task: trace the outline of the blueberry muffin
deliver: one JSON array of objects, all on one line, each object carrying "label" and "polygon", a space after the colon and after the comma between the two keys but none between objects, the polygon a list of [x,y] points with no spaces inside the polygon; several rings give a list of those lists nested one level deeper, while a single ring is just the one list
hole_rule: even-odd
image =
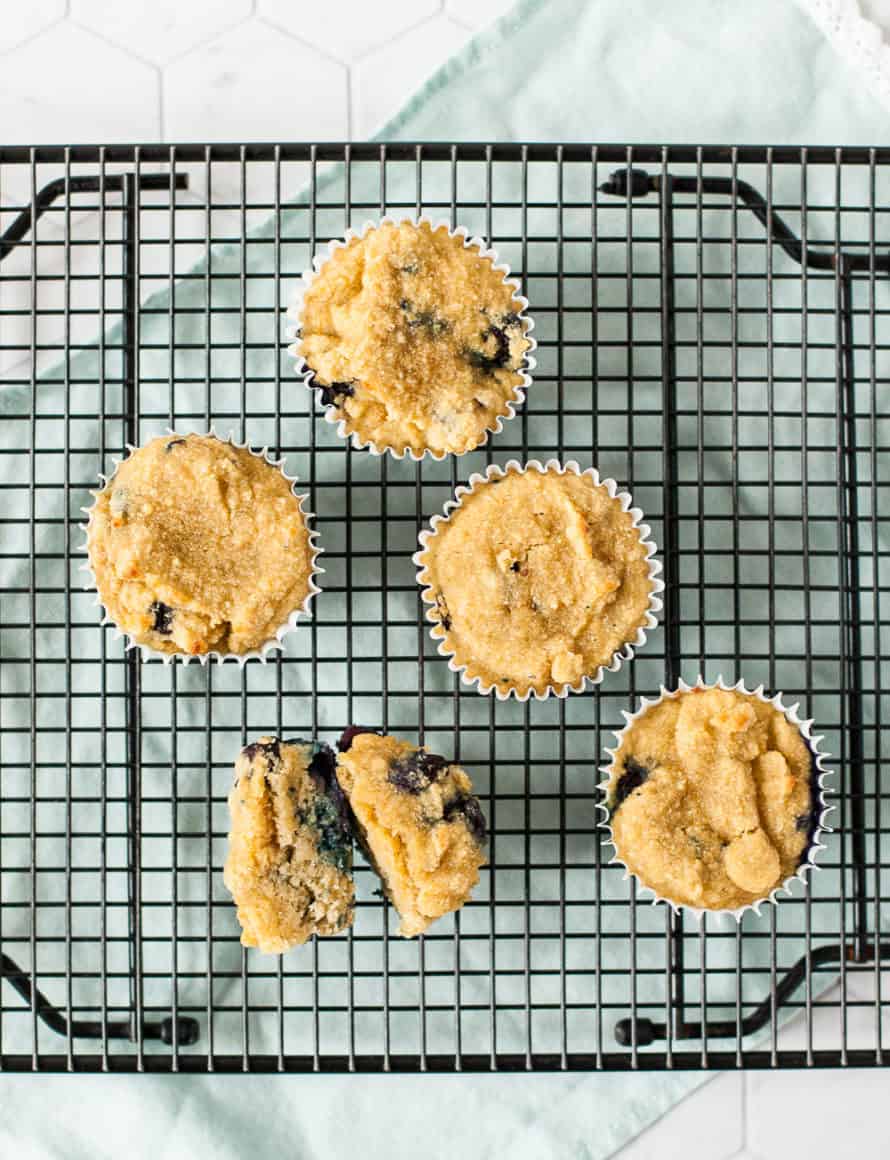
[{"label": "blueberry muffin", "polygon": [[291,352],[301,357],[312,373],[310,383],[361,443],[402,453],[462,453],[479,445],[518,399],[529,347],[528,319],[521,317],[524,302],[491,261],[443,227],[407,222],[385,222],[336,249],[309,285],[298,311],[299,336]]},{"label": "blueberry muffin", "polygon": [[754,696],[734,689],[697,688],[662,699],[633,721],[622,734],[606,791],[616,854],[644,885],[676,904],[711,910],[736,909],[765,898],[796,871],[806,854],[819,817],[813,755],[799,729],[778,709]]},{"label": "blueberry muffin", "polygon": [[315,553],[301,502],[280,470],[264,459],[212,436],[170,435],[152,440],[125,460],[95,499],[87,531],[89,557],[100,599],[110,619],[137,642],[162,653],[200,655],[210,652],[244,654],[266,644],[315,589],[313,579]]},{"label": "blueberry muffin", "polygon": [[479,880],[479,868],[484,864],[485,820],[467,773],[457,765],[397,738],[354,728],[345,732],[339,743],[336,774],[349,803],[358,840],[400,918],[399,934],[407,938],[422,933],[434,920],[461,907]]},{"label": "blueberry muffin", "polygon": [[235,781],[229,797],[231,828],[224,880],[235,901],[242,930],[241,944],[278,955],[314,936],[335,935],[353,922],[352,840],[346,807],[336,779],[334,754],[329,747],[298,739],[286,741],[264,736],[242,750],[235,764]]},{"label": "blueberry muffin", "polygon": [[522,470],[513,462],[503,477],[496,475],[470,489],[450,515],[421,538],[422,548],[416,558],[434,638],[440,639],[471,682],[478,677],[481,690],[523,695],[581,687],[584,677],[593,677],[629,644],[638,643],[640,628],[655,625],[649,603],[659,583],[652,578],[651,552],[631,514],[597,481],[574,470]]}]

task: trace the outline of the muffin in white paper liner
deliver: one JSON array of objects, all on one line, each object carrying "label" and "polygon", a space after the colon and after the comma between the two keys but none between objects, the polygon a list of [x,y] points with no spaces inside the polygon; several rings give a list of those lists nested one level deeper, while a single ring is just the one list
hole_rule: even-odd
[{"label": "muffin in white paper liner", "polygon": [[[498,253],[477,236],[470,236],[467,228],[462,226],[452,227],[446,222],[425,217],[395,217],[387,215],[375,221],[367,220],[360,228],[347,230],[343,238],[331,240],[313,259],[311,268],[302,273],[287,310],[288,325],[285,336],[289,343],[288,352],[295,360],[295,373],[312,392],[323,411],[325,421],[336,427],[339,437],[351,441],[355,449],[365,449],[377,457],[387,453],[397,460],[407,456],[417,462],[428,455],[439,462],[450,454],[460,455],[483,448],[492,436],[500,433],[505,422],[515,417],[517,408],[524,402],[527,390],[532,384],[531,372],[537,364],[533,354],[537,344],[533,334],[534,320],[528,313],[529,301],[521,294],[518,280],[511,277],[509,267],[499,259]],[[502,281],[512,287],[514,300],[518,305],[517,313],[526,324],[524,336],[529,344],[524,354],[522,365],[515,373],[521,376],[503,410],[483,432],[477,444],[461,452],[437,451],[426,447],[419,455],[412,448],[396,449],[389,445],[363,439],[357,431],[347,431],[347,421],[339,416],[337,402],[323,402],[323,384],[315,384],[316,373],[299,351],[303,300],[306,293],[325,265],[337,250],[347,247],[353,240],[364,238],[367,233],[385,224],[399,225],[406,222],[418,227],[427,223],[433,232],[444,228],[451,237],[460,239],[465,248],[477,250],[479,259],[490,259],[493,272],[502,274]]]},{"label": "muffin in white paper liner", "polygon": [[[739,924],[745,912],[752,911],[760,917],[760,908],[766,903],[778,904],[782,895],[790,895],[793,881],[805,882],[807,873],[819,868],[816,859],[825,847],[820,840],[821,835],[832,832],[825,820],[834,807],[826,804],[825,796],[832,791],[824,785],[824,779],[833,772],[826,764],[830,755],[819,748],[823,737],[812,732],[813,720],[801,718],[798,713],[799,702],[786,707],[780,692],[768,697],[761,684],[752,690],[747,688],[741,678],[733,685],[726,684],[720,675],[714,683],[707,683],[700,674],[695,683],[690,685],[680,679],[677,689],[669,690],[662,685],[658,698],[642,698],[638,709],[632,713],[622,709],[625,725],[614,733],[615,747],[605,749],[610,761],[599,768],[606,778],[598,784],[604,795],[598,806],[603,815],[598,825],[606,834],[603,844],[614,852],[608,864],[623,866],[626,880],[633,878],[644,895],[651,895],[651,905],[665,904],[676,913],[684,912],[700,923],[704,916],[713,916],[719,921],[733,920]],[[694,907],[659,894],[628,867],[619,855],[610,823],[611,812],[606,802],[616,759],[625,734],[635,722],[666,699],[673,699],[695,690],[713,689],[738,692],[757,699],[779,711],[799,732],[811,756],[811,814],[808,841],[796,870],[765,896],[739,908],[714,908]]]},{"label": "muffin in white paper liner", "polygon": [[[310,557],[309,590],[301,605],[290,613],[288,617],[263,644],[242,654],[211,651],[199,654],[180,652],[161,652],[137,641],[129,634],[119,628],[102,603],[88,553],[88,530],[98,498],[114,479],[120,466],[139,448],[126,443],[126,456],[112,458],[113,468],[111,474],[98,473],[102,486],[91,494],[95,497],[92,505],[80,509],[87,515],[87,523],[79,525],[86,538],[80,549],[88,554],[87,561],[79,567],[88,576],[83,588],[96,591],[95,605],[102,610],[101,626],[112,625],[115,639],[123,637],[126,641],[125,649],[138,648],[144,660],[158,659],[167,665],[177,659],[186,665],[194,660],[205,666],[210,661],[221,663],[232,660],[243,666],[248,660],[257,659],[264,663],[270,651],[282,647],[285,636],[294,630],[301,618],[311,616],[311,601],[321,590],[315,578],[324,573],[317,561],[323,550],[317,541],[319,533],[311,526],[316,514],[304,508],[308,496],[297,491],[297,477],[284,471],[284,458],[275,459],[266,447],[256,448],[234,438],[234,432],[222,438],[212,426],[207,432],[186,432],[206,438],[212,438],[246,451],[277,469],[290,485],[290,490],[297,500],[308,536]],[[178,435],[175,431],[168,429],[166,435]]]},{"label": "muffin in white paper liner", "polygon": [[[437,652],[447,658],[449,670],[460,674],[461,680],[483,694],[494,692],[497,699],[503,701],[513,697],[524,703],[532,695],[539,701],[552,696],[566,698],[570,692],[580,693],[599,684],[607,672],[615,672],[646,643],[647,633],[657,626],[657,615],[662,609],[661,593],[665,587],[660,575],[663,567],[655,554],[658,548],[650,538],[650,528],[643,520],[643,512],[632,504],[631,495],[610,478],[602,479],[595,468],[581,469],[577,461],[569,460],[564,463],[552,458],[544,464],[534,458],[523,464],[512,458],[502,467],[495,464],[489,465],[484,474],[472,473],[466,485],[457,486],[454,498],[446,502],[443,514],[432,515],[429,528],[419,534],[420,549],[411,557],[418,570],[417,577],[427,620],[431,622],[430,636],[438,642]],[[575,685],[567,683],[559,688],[550,683],[543,691],[531,688],[522,693],[511,687],[504,690],[494,682],[487,682],[482,675],[469,676],[467,671],[471,662],[463,663],[447,645],[447,632],[437,615],[435,591],[429,582],[424,560],[428,546],[442,525],[448,522],[466,497],[493,480],[502,479],[512,472],[523,474],[531,470],[543,474],[551,472],[589,477],[597,487],[603,487],[630,517],[645,549],[650,587],[644,625],[637,629],[634,637],[613,654],[609,664],[600,666],[593,675],[583,675]]]}]

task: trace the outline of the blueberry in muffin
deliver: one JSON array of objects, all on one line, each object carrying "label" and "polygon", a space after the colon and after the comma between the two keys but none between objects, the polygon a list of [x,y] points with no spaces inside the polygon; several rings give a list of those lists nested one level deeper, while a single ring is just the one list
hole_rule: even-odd
[{"label": "blueberry in muffin", "polygon": [[448,760],[395,737],[353,728],[344,734],[338,746],[337,775],[354,819],[356,836],[400,918],[399,934],[407,938],[421,933],[436,919],[463,906],[479,878],[479,868],[485,863],[486,822],[466,771]]},{"label": "blueberry in muffin", "polygon": [[428,222],[385,222],[334,250],[309,285],[297,310],[299,335],[292,350],[311,372],[307,380],[360,442],[399,453],[463,453],[479,445],[519,399],[530,348],[530,321],[521,314],[525,303],[488,258],[443,226],[434,229]]},{"label": "blueberry in muffin", "polygon": [[301,502],[280,469],[261,457],[213,436],[156,437],[125,460],[98,495],[89,515],[87,549],[99,596],[111,620],[138,643],[165,654],[202,655],[212,652],[242,655],[265,646],[316,589],[313,579],[315,550]]},{"label": "blueberry in muffin", "polygon": [[336,760],[329,746],[299,739],[285,740],[265,736],[242,749],[235,765],[235,781],[229,796],[231,827],[224,880],[233,896],[242,928],[241,944],[277,955],[312,937],[339,934],[353,922],[352,838],[348,809],[335,774]]},{"label": "blueberry in muffin", "polygon": [[613,841],[620,860],[648,887],[675,904],[710,910],[738,909],[766,897],[796,871],[807,853],[820,813],[813,754],[798,727],[773,705],[738,689],[696,688],[663,698],[631,722],[623,734],[612,766],[607,795]]}]

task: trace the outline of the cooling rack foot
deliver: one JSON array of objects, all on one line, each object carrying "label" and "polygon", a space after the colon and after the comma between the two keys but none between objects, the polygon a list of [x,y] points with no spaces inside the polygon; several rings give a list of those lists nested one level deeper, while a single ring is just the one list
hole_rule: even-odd
[{"label": "cooling rack foot", "polygon": [[[736,1020],[715,1020],[705,1022],[677,1021],[674,1033],[674,1039],[711,1039],[743,1037],[752,1034],[769,1023],[774,1012],[786,1003],[810,972],[838,963],[841,958],[842,947],[831,945],[817,948],[797,961],[778,982],[774,991],[740,1022]],[[644,1017],[620,1019],[613,1030],[618,1045],[643,1047],[668,1038],[667,1024]],[[844,960],[848,963],[862,964],[873,963],[877,955],[882,961],[890,960],[890,944],[868,944],[863,947],[849,943],[843,950]]]},{"label": "cooling rack foot", "polygon": [[[620,1046],[631,1047],[635,1041],[637,1047],[649,1046],[657,1039],[665,1038],[664,1031],[665,1024],[657,1024],[647,1018],[638,1018],[634,1020],[630,1018],[626,1018],[619,1021],[615,1026],[614,1033],[616,1041]],[[637,1033],[634,1038],[634,1027]]]},{"label": "cooling rack foot", "polygon": [[[133,1019],[118,1021],[70,1020],[32,983],[30,975],[25,972],[6,954],[0,954],[0,977],[5,978],[30,1007],[33,1003],[37,1015],[45,1025],[57,1034],[65,1037],[101,1039],[105,1038],[134,1040],[138,1038]],[[181,1016],[176,1019],[169,1017],[157,1021],[145,1020],[142,1025],[142,1040],[160,1040],[169,1045],[186,1046],[196,1043],[199,1037],[199,1026],[196,1018]]]}]

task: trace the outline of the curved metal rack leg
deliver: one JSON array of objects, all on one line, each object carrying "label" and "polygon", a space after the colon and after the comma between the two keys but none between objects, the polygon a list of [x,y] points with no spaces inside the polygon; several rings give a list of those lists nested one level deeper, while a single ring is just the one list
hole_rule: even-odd
[{"label": "curved metal rack leg", "polygon": [[[164,174],[125,174],[58,178],[40,189],[32,205],[25,207],[0,238],[0,262],[9,255],[56,199],[75,193],[117,192],[124,195],[123,327],[123,373],[127,421],[126,440],[135,439],[134,405],[135,371],[133,322],[137,303],[136,271],[132,253],[138,190],[170,190],[170,178]],[[102,1039],[155,1040],[181,1046],[195,1043],[199,1037],[198,1020],[187,1016],[157,1020],[142,1019],[141,1000],[137,990],[138,971],[131,970],[131,1016],[125,1021],[76,1020],[66,1015],[43,994],[30,977],[10,956],[0,953],[0,976],[8,982],[36,1013],[45,1026],[63,1037]],[[127,804],[130,836],[129,923],[131,954],[137,954],[138,902],[136,892],[139,852],[137,784],[133,775],[140,709],[138,657],[131,652],[127,658],[127,717],[128,759]],[[187,174],[175,174],[172,181],[176,189],[187,189]]]},{"label": "curved metal rack leg", "polygon": [[[643,198],[654,192],[659,195],[662,260],[662,367],[664,396],[665,480],[675,485],[676,425],[672,420],[675,378],[673,267],[673,196],[677,193],[722,195],[738,199],[769,232],[769,236],[792,259],[806,268],[838,271],[840,324],[837,355],[844,416],[840,492],[845,570],[842,580],[846,707],[849,736],[848,770],[849,774],[853,887],[852,900],[855,916],[854,941],[843,948],[833,945],[817,948],[800,958],[776,983],[774,997],[770,995],[742,1020],[742,1034],[748,1035],[765,1026],[778,1008],[787,1003],[809,970],[841,961],[862,964],[890,958],[890,947],[868,941],[867,904],[862,727],[862,663],[858,528],[852,273],[890,272],[890,253],[875,254],[826,252],[806,247],[785,222],[750,183],[732,178],[651,174],[637,167],[616,169],[600,187],[601,193],[626,198]],[[675,1039],[733,1037],[739,1031],[735,1021],[688,1022],[684,1017],[683,942],[683,915],[671,916],[672,961],[669,966]],[[666,608],[666,675],[669,685],[675,683],[680,644],[671,633],[675,621],[669,601],[675,518],[666,498],[665,523]],[[614,1028],[615,1040],[623,1046],[645,1046],[668,1037],[667,1024],[643,1017],[621,1019]],[[674,496],[676,486],[667,486],[666,497]]]},{"label": "curved metal rack leg", "polygon": [[[30,975],[20,969],[8,955],[0,953],[0,974],[37,1013],[44,1025],[62,1037],[102,1039],[105,1035],[110,1039],[134,1040],[137,1036],[134,1017],[122,1021],[109,1021],[104,1024],[100,1021],[69,1019],[33,983]],[[189,1045],[197,1042],[199,1035],[198,1022],[190,1017],[180,1017],[176,1026],[171,1016],[158,1021],[143,1021],[140,1037],[150,1040],[160,1040],[167,1044]]]}]

